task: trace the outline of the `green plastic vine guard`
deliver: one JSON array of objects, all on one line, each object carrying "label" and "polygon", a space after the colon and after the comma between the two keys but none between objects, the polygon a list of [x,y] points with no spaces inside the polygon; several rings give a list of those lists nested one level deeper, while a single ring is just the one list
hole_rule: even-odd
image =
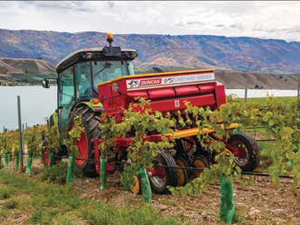
[{"label": "green plastic vine guard", "polygon": [[143,202],[148,203],[152,202],[151,201],[151,198],[152,196],[150,183],[147,171],[145,170],[147,169],[141,168],[139,172],[141,175],[141,185],[143,200]]},{"label": "green plastic vine guard", "polygon": [[54,154],[52,151],[49,156],[49,167],[51,168],[53,166],[54,158]]},{"label": "green plastic vine guard", "polygon": [[100,180],[101,184],[100,185],[100,189],[102,190],[106,189],[107,183],[107,159],[101,159],[100,157]]},{"label": "green plastic vine guard", "polygon": [[15,171],[18,171],[19,169],[19,155],[15,156]]},{"label": "green plastic vine guard", "polygon": [[25,173],[30,174],[31,172],[32,158],[32,154],[28,154],[27,160],[26,171]]},{"label": "green plastic vine guard", "polygon": [[66,180],[66,184],[68,185],[73,182],[73,174],[72,176],[73,172],[73,168],[74,164],[73,161],[74,161],[72,156],[69,156],[68,159],[67,174]]},{"label": "green plastic vine guard", "polygon": [[7,170],[9,167],[9,154],[7,153],[5,153],[4,157],[5,155],[5,166]]},{"label": "green plastic vine guard", "polygon": [[232,223],[235,212],[235,206],[233,200],[233,190],[232,181],[227,179],[222,176],[220,181],[221,183],[221,199],[219,208],[219,212],[220,220],[226,223],[226,224],[230,224]]}]

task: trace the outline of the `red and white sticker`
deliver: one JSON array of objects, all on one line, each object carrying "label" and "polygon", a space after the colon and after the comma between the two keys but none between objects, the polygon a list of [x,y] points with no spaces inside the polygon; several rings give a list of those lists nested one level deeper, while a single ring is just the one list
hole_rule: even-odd
[{"label": "red and white sticker", "polygon": [[213,72],[208,72],[210,73],[192,74],[183,75],[175,76],[160,77],[154,78],[134,79],[128,80],[126,81],[127,89],[133,90],[140,89],[145,89],[153,87],[166,86],[171,86],[189,83],[198,83],[202,82],[215,81],[215,76]]}]

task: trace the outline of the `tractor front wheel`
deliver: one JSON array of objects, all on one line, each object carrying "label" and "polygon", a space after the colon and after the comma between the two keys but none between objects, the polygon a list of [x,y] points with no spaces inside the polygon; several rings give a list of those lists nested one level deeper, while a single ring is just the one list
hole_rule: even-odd
[{"label": "tractor front wheel", "polygon": [[100,117],[99,119],[100,114],[99,112],[95,112],[87,106],[82,106],[75,109],[71,114],[69,118],[69,130],[71,130],[73,126],[73,121],[76,116],[82,116],[82,126],[84,127],[84,131],[81,134],[79,141],[76,142],[78,149],[78,155],[75,161],[75,165],[78,169],[82,170],[84,174],[91,176],[97,175],[96,170],[94,159],[94,144],[93,142],[95,138],[100,138],[101,134],[100,127],[99,128],[100,121]]}]

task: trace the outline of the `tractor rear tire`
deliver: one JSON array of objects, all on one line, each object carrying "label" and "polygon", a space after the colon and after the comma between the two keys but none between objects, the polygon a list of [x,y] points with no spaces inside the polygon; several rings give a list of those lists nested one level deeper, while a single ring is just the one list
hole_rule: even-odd
[{"label": "tractor rear tire", "polygon": [[[165,150],[157,157],[156,162],[154,165],[154,170],[156,165],[157,167],[155,168],[160,168],[164,171],[164,176],[165,177],[161,178],[157,176],[149,176],[150,180],[151,187],[153,191],[159,194],[163,194],[167,193],[167,186],[169,185],[173,186],[177,186],[177,171],[176,167],[177,167],[176,163],[173,157],[169,152],[169,151]],[[165,166],[163,167],[158,167],[160,166]]]},{"label": "tractor rear tire", "polygon": [[99,125],[100,125],[100,112],[95,112],[87,106],[82,106],[75,109],[71,114],[69,118],[68,124],[69,124],[68,130],[70,131],[73,126],[73,121],[76,116],[82,116],[82,126],[85,128],[81,135],[80,139],[77,143],[77,145],[79,152],[77,159],[75,159],[75,167],[83,172],[86,176],[97,176],[94,158],[94,138],[101,138],[101,133]]},{"label": "tractor rear tire", "polygon": [[231,146],[236,148],[240,148],[240,151],[244,151],[245,157],[243,158],[236,157],[235,159],[235,163],[244,171],[252,171],[259,165],[260,159],[259,150],[258,146],[256,142],[253,138],[248,136],[244,134],[235,134],[229,138],[228,143]]}]

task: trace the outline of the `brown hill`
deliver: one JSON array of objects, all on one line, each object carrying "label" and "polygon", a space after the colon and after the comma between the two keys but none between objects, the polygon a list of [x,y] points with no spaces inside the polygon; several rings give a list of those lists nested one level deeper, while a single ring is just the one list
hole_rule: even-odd
[{"label": "brown hill", "polygon": [[285,76],[273,74],[267,74],[248,72],[226,71],[222,71],[216,70],[216,76],[217,80],[224,84],[226,88],[232,89],[233,88],[237,88],[244,89],[247,83],[248,88],[252,88],[275,89],[279,89],[284,90],[297,89],[298,83],[298,78],[294,75],[285,75]]},{"label": "brown hill", "polygon": [[16,58],[15,58],[0,58],[0,74],[3,75],[18,75],[27,74],[42,75],[55,74],[55,65],[51,62],[39,59]]}]

